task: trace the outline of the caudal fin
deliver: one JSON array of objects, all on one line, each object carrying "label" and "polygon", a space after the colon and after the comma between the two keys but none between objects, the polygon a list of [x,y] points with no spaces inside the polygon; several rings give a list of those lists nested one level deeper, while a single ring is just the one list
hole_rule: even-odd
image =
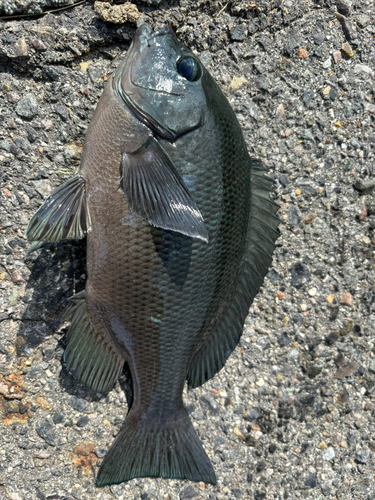
[{"label": "caudal fin", "polygon": [[193,428],[186,410],[181,410],[175,417],[158,423],[149,419],[142,419],[131,410],[124,424],[106,456],[99,470],[96,482],[97,486],[101,486],[120,483],[136,477],[157,477],[181,479],[189,479],[196,482],[201,481],[207,483],[216,484],[216,477],[212,466]]}]

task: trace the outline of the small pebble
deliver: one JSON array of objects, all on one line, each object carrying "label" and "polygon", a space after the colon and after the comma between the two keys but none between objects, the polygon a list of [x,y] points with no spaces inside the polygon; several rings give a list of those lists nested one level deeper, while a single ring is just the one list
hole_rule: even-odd
[{"label": "small pebble", "polygon": [[354,73],[357,74],[363,73],[366,75],[372,76],[374,75],[374,71],[370,66],[362,64],[356,64],[354,67]]},{"label": "small pebble", "polygon": [[237,41],[242,42],[245,38],[247,32],[246,25],[247,24],[239,24],[232,30],[231,34],[231,38],[233,41]]},{"label": "small pebble", "polygon": [[139,18],[140,18],[141,14],[135,5],[134,5],[129,2],[119,5],[113,5],[108,2],[95,1],[94,5],[94,9],[97,15],[102,19],[107,22],[117,24],[121,24],[127,22],[136,23]]},{"label": "small pebble", "polygon": [[335,453],[334,448],[330,447],[328,447],[326,452],[322,455],[323,460],[327,461],[331,460],[335,457]]},{"label": "small pebble", "polygon": [[19,271],[17,270],[15,270],[15,271],[11,273],[11,281],[14,283],[21,283],[26,281],[22,278],[22,277]]},{"label": "small pebble", "polygon": [[352,295],[348,292],[345,292],[340,295],[340,303],[347,306],[351,306],[352,304],[352,299],[353,299]]},{"label": "small pebble", "polygon": [[307,481],[306,479],[305,485],[309,488],[315,488],[317,484],[316,474],[314,473],[313,473],[309,475]]},{"label": "small pebble", "polygon": [[77,427],[84,427],[88,424],[90,420],[89,417],[85,416],[83,416],[76,422]]},{"label": "small pebble", "polygon": [[314,42],[318,45],[320,45],[325,39],[325,35],[323,33],[319,32],[313,35]]},{"label": "small pebble", "polygon": [[352,332],[353,330],[354,323],[352,319],[351,318],[347,318],[349,319],[346,319],[344,324],[340,329],[340,335],[345,336]]},{"label": "small pebble", "polygon": [[64,416],[62,414],[58,413],[59,414],[54,414],[52,418],[53,418],[53,422],[56,424],[62,423],[64,420]]},{"label": "small pebble", "polygon": [[321,484],[321,488],[322,492],[325,496],[329,495],[330,492],[332,488],[332,481],[326,481]]},{"label": "small pebble", "polygon": [[339,51],[334,51],[332,54],[333,59],[336,65],[337,64],[341,61],[341,52]]},{"label": "small pebble", "polygon": [[180,500],[190,500],[194,498],[198,495],[198,492],[193,486],[189,485],[190,486],[186,486],[179,494]]},{"label": "small pebble", "polygon": [[107,449],[105,446],[102,446],[94,450],[95,455],[99,458],[104,458],[108,450]]},{"label": "small pebble", "polygon": [[52,187],[50,181],[47,179],[39,179],[41,180],[32,181],[34,187],[37,192],[44,198],[46,198],[52,191]]},{"label": "small pebble", "polygon": [[230,84],[230,89],[235,90],[235,91],[242,87],[248,81],[243,77],[238,77],[234,76]]},{"label": "small pebble", "polygon": [[14,47],[15,56],[18,58],[23,57],[27,57],[28,55],[28,49],[26,41],[24,37],[21,37],[16,43]]},{"label": "small pebble", "polygon": [[39,106],[35,95],[30,93],[25,93],[20,99],[15,109],[17,114],[22,117],[29,119],[33,118],[38,114],[39,110]]},{"label": "small pebble", "polygon": [[345,42],[341,47],[341,51],[346,55],[350,57],[352,57],[356,54],[355,53],[352,49],[352,48],[348,42]]},{"label": "small pebble", "polygon": [[355,454],[355,461],[358,463],[365,464],[368,462],[370,455],[370,450],[367,448],[363,448],[365,449],[358,450]]},{"label": "small pebble", "polygon": [[332,295],[328,295],[326,298],[326,301],[330,304],[332,304],[335,298],[334,294],[330,294]]},{"label": "small pebble", "polygon": [[77,411],[82,412],[87,408],[88,402],[85,400],[74,396],[70,398],[69,405],[74,409]]},{"label": "small pebble", "polygon": [[293,349],[289,352],[288,357],[288,359],[293,362],[298,360],[299,356],[299,351],[297,349]]},{"label": "small pebble", "polygon": [[47,47],[42,40],[38,39],[37,40],[33,40],[32,44],[34,48],[38,51],[43,52],[47,50]]}]

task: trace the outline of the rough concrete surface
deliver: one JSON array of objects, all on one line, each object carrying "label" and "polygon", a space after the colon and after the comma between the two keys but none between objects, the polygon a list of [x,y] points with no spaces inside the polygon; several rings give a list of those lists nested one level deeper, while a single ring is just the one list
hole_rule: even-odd
[{"label": "rough concrete surface", "polygon": [[[126,415],[126,393],[130,386],[125,374],[107,397],[89,392],[67,373],[62,363],[66,326],[60,322],[68,297],[85,286],[85,242],[63,242],[28,255],[24,233],[28,220],[49,193],[77,171],[86,129],[106,80],[120,62],[137,27],[132,23],[116,25],[100,20],[91,1],[69,9],[42,15],[0,20],[0,46],[0,498],[16,500],[43,499],[167,499],[171,500],[294,499],[375,500],[375,364],[374,347],[375,273],[374,268],[375,246],[374,157],[375,133],[375,8],[372,0],[170,1],[134,2],[142,14],[137,23],[147,21],[154,29],[168,22],[182,41],[199,54],[229,99],[239,118],[251,155],[263,159],[277,185],[281,234],[270,272],[246,320],[243,337],[222,371],[202,387],[184,394],[191,418],[217,473],[218,486],[159,479],[139,479],[98,490],[93,483],[98,467]],[[0,2],[3,15],[26,14],[29,2]],[[44,10],[69,2],[34,2],[34,8]]]}]

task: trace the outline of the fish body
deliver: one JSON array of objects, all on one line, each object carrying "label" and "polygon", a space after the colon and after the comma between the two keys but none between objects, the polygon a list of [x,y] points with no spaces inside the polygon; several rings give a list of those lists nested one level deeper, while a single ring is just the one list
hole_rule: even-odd
[{"label": "fish body", "polygon": [[27,231],[28,241],[39,242],[87,236],[87,281],[85,291],[74,296],[67,317],[71,322],[65,358],[68,368],[87,386],[101,393],[110,390],[127,362],[134,386],[134,398],[125,422],[98,472],[97,485],[117,483],[141,476],[181,478],[216,483],[214,471],[195,433],[183,404],[182,393],[186,379],[190,387],[198,387],[220,370],[238,342],[248,309],[266,274],[277,235],[276,205],[270,199],[272,182],[264,176],[261,163],[249,157],[239,124],[231,107],[214,80],[195,56],[178,42],[170,28],[153,33],[145,24],[138,29],[124,60],[107,84],[87,132],[79,174],[52,194],[30,221]]}]

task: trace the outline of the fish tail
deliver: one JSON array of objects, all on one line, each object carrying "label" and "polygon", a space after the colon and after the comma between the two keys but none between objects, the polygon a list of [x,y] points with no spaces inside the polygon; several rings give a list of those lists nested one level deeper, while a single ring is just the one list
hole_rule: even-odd
[{"label": "fish tail", "polygon": [[130,411],[124,424],[107,454],[99,470],[96,482],[97,487],[113,484],[117,484],[138,477],[158,477],[180,479],[187,479],[197,482],[202,481],[206,483],[216,484],[216,478],[213,468],[191,423],[187,411],[183,409],[174,416],[161,422],[151,418],[142,418],[134,412]]}]

